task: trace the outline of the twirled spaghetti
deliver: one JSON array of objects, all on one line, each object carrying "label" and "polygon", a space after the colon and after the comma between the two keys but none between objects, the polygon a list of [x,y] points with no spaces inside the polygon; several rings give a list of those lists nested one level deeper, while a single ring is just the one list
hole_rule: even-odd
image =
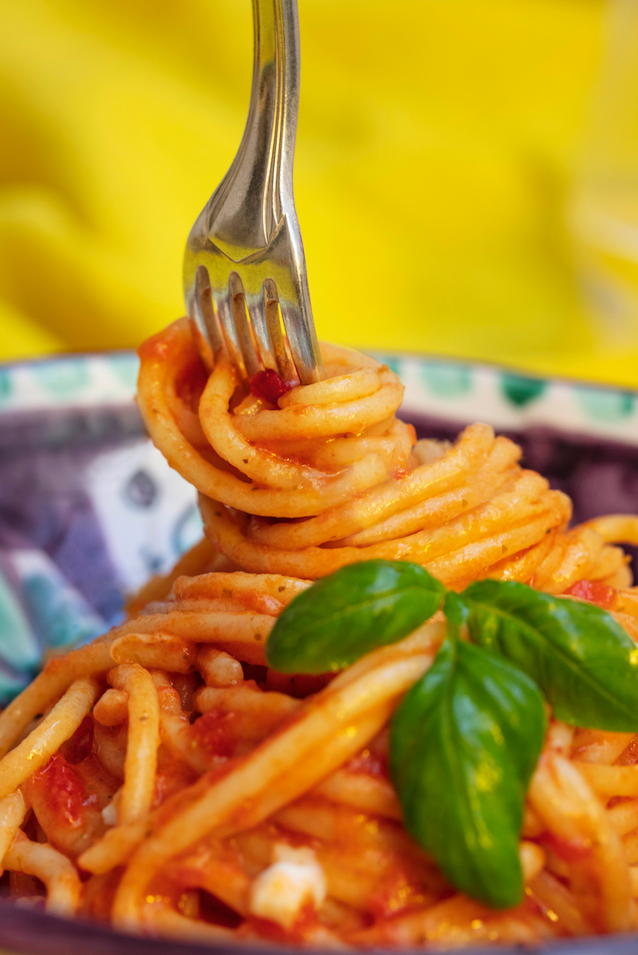
[{"label": "twirled spaghetti", "polygon": [[43,900],[50,911],[107,921],[127,931],[212,941],[255,938],[334,947],[532,940],[635,929],[638,888],[638,735],[577,728],[553,720],[529,789],[519,851],[527,890],[523,904],[500,913],[455,891],[403,827],[401,808],[387,774],[388,722],[406,690],[430,667],[446,632],[440,613],[398,643],[370,652],[336,676],[285,675],[267,667],[264,647],[277,617],[313,580],[349,563],[376,557],[414,560],[455,590],[483,576],[523,581],[551,593],[595,601],[609,609],[633,637],[638,639],[638,597],[619,540],[638,544],[638,519],[621,514],[569,529],[570,501],[535,473],[520,468],[518,447],[483,425],[468,427],[454,446],[415,441],[413,430],[394,417],[403,395],[400,383],[390,370],[344,349],[324,348],[328,381],[289,389],[276,406],[248,391],[223,356],[210,375],[204,372],[185,320],[143,345],[139,398],[150,433],[171,464],[200,490],[207,536],[168,577],[153,581],[131,602],[129,620],[92,644],[50,661],[41,674],[0,716],[0,853],[13,898]]},{"label": "twirled spaghetti", "polygon": [[138,400],[150,434],[171,465],[200,490],[206,535],[234,565],[255,573],[276,572],[313,580],[355,561],[381,557],[419,562],[448,586],[458,587],[484,576],[533,582],[536,588],[560,594],[582,578],[624,588],[632,581],[623,551],[608,544],[617,540],[633,543],[636,535],[634,525],[598,531],[595,522],[567,531],[572,505],[564,494],[549,489],[546,479],[519,466],[520,448],[485,425],[468,426],[453,447],[426,441],[414,445],[414,432],[395,417],[404,392],[398,379],[386,366],[343,349],[323,346],[328,380],[291,389],[279,402],[279,409],[243,390],[232,363],[222,359],[206,380],[186,319],[146,342],[142,349]]}]

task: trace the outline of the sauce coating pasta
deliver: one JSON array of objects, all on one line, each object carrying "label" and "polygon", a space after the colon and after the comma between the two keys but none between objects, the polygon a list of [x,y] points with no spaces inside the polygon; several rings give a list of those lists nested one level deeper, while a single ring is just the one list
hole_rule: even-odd
[{"label": "sauce coating pasta", "polygon": [[316,384],[294,388],[281,398],[277,409],[241,389],[238,373],[229,361],[220,360],[210,376],[205,375],[186,320],[179,321],[141,346],[139,405],[152,438],[172,466],[199,490],[206,533],[217,549],[238,567],[256,573],[280,573],[313,580],[355,561],[377,558],[410,560],[421,564],[446,585],[459,589],[472,580],[488,577],[523,581],[550,593],[563,593],[578,580],[587,579],[623,588],[632,582],[625,555],[613,541],[633,542],[636,536],[635,521],[593,522],[568,530],[572,502],[537,473],[519,467],[520,449],[506,437],[495,437],[491,427],[477,423],[465,429],[454,446],[432,441],[415,442],[414,430],[394,417],[403,397],[403,388],[394,372],[374,360],[335,346],[322,346],[328,379]]},{"label": "sauce coating pasta", "polygon": [[151,581],[131,602],[127,621],[93,643],[54,659],[0,717],[0,855],[11,898],[31,898],[54,913],[104,920],[125,931],[207,941],[252,939],[330,947],[539,941],[550,937],[629,931],[637,927],[634,897],[638,896],[638,735],[569,726],[553,718],[529,788],[519,850],[525,885],[524,901],[514,908],[499,912],[458,892],[404,829],[400,804],[388,774],[388,722],[407,690],[430,668],[447,631],[440,612],[399,642],[371,651],[339,674],[285,674],[268,667],[265,652],[269,634],[283,609],[317,579],[351,563],[374,558],[414,561],[455,591],[484,577],[525,582],[542,591],[603,606],[638,641],[638,593],[619,542],[638,543],[638,517],[613,514],[570,529],[571,502],[536,473],[520,468],[520,448],[484,424],[468,426],[454,445],[416,440],[413,429],[396,418],[404,389],[389,368],[342,348],[322,346],[328,380],[271,394],[278,404],[251,393],[223,355],[210,375],[203,368],[185,319],[143,344],[138,400],[150,434],[171,465],[199,489],[206,538],[184,557],[172,575]]}]

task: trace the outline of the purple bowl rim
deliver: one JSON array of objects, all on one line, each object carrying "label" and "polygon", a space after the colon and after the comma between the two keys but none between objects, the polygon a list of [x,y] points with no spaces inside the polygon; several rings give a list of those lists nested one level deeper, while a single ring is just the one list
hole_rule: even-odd
[{"label": "purple bowl rim", "polygon": [[[307,951],[316,955],[333,955],[334,949],[315,947],[285,946],[268,943],[198,942],[121,933],[103,924],[93,923],[82,919],[72,920],[33,909],[21,909],[0,899],[0,941],[4,955],[84,955],[86,943],[92,945],[92,955],[203,955],[213,952],[217,955],[235,955],[239,952],[249,955],[275,955],[293,951]],[[453,949],[479,955],[521,955],[525,953],[543,955],[635,955],[638,951],[638,933],[615,934],[553,940],[545,942],[485,945]],[[392,948],[380,946],[362,951],[418,955],[445,955],[451,950],[430,947]]]}]

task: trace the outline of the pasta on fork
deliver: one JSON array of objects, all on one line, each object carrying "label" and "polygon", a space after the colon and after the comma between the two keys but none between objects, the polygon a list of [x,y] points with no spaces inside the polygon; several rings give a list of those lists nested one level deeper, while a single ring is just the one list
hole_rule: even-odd
[{"label": "pasta on fork", "polygon": [[149,433],[170,464],[200,491],[207,535],[223,555],[245,570],[315,579],[356,561],[377,558],[411,560],[422,564],[447,585],[456,587],[485,576],[531,582],[539,589],[560,594],[582,578],[626,589],[631,579],[624,553],[612,542],[636,540],[636,523],[629,518],[624,526],[593,522],[567,531],[572,506],[566,495],[549,489],[546,479],[519,466],[520,450],[510,439],[495,436],[489,425],[468,426],[452,448],[434,441],[415,442],[414,430],[394,416],[404,396],[398,376],[375,360],[335,346],[322,346],[328,380],[290,389],[273,405],[264,396],[243,392],[233,363],[221,360],[207,379],[185,319],[142,345],[138,398]]}]

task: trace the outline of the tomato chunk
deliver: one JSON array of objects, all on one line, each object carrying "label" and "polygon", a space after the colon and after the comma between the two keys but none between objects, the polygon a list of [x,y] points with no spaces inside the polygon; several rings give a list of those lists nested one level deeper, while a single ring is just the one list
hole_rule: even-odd
[{"label": "tomato chunk", "polygon": [[118,781],[104,771],[95,757],[91,756],[73,765],[62,753],[57,753],[25,783],[25,794],[39,823],[52,844],[73,859],[82,852],[106,830],[101,811],[117,789]]},{"label": "tomato chunk", "polygon": [[266,369],[252,376],[249,383],[252,394],[276,406],[279,399],[291,389],[292,385],[284,381],[278,373],[271,369]]},{"label": "tomato chunk", "polygon": [[45,799],[49,810],[62,823],[70,827],[77,828],[82,824],[84,810],[90,799],[83,781],[75,769],[60,753],[53,755],[47,764],[34,774],[29,785],[35,789],[33,796],[35,801],[39,802],[38,797]]},{"label": "tomato chunk", "polygon": [[586,580],[582,580],[575,583],[565,593],[586,601],[593,603],[604,609],[609,609],[613,608],[616,598],[617,590],[612,587],[597,581]]}]

